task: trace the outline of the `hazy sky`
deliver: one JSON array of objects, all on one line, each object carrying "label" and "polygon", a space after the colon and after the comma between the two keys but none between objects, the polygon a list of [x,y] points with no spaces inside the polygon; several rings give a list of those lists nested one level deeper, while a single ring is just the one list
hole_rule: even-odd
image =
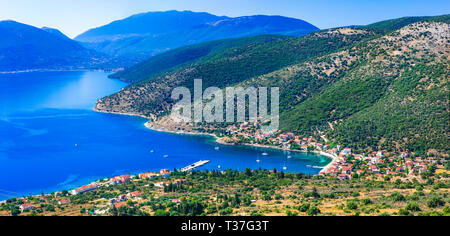
[{"label": "hazy sky", "polygon": [[68,36],[73,37],[91,28],[100,26],[119,19],[124,18],[136,13],[166,10],[187,10],[209,12],[217,15],[238,16],[261,14],[289,16],[305,20],[322,29],[340,26],[369,24],[377,21],[407,16],[441,15],[450,13],[450,0],[444,0],[320,0],[0,0],[0,20],[10,19],[39,27],[46,26],[59,29]]}]

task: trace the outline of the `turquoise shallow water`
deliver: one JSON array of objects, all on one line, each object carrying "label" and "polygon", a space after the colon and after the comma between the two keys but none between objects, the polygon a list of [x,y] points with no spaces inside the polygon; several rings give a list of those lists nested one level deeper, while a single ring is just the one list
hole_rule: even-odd
[{"label": "turquoise shallow water", "polygon": [[[286,166],[289,172],[317,174],[320,170],[307,166],[324,166],[330,162],[328,158],[311,154],[287,152],[249,147],[221,146],[216,144],[208,137],[169,134],[152,131],[144,127],[145,119],[135,117],[98,113],[91,111],[97,99],[120,90],[127,85],[119,81],[108,79],[106,73],[100,72],[32,72],[34,73],[0,74],[0,200],[18,196],[71,189],[101,178],[130,173],[134,174],[146,171],[156,171],[163,168],[173,169],[180,168],[201,160],[212,160],[200,169],[217,169],[219,165],[224,169],[244,170],[248,168],[276,169],[281,170]],[[261,156],[264,151],[269,156]]]}]

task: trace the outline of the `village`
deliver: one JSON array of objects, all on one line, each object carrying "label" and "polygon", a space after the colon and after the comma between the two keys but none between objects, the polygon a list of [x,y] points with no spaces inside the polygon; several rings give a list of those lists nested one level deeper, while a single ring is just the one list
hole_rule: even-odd
[{"label": "village", "polygon": [[[172,171],[168,169],[162,169],[158,172],[148,172],[135,175],[122,175],[97,181],[70,191],[58,192],[51,194],[36,196],[31,198],[36,198],[40,201],[44,201],[48,198],[67,196],[58,201],[58,205],[61,207],[71,204],[70,195],[74,196],[84,194],[105,187],[109,187],[126,184],[133,182],[138,182],[142,180],[149,180],[157,178],[161,181],[153,184],[154,187],[164,190],[168,185],[180,185],[184,183],[184,179],[176,179],[172,181],[163,181],[165,179],[171,177]],[[102,207],[91,212],[88,214],[95,215],[105,215],[112,209],[110,208],[118,209],[122,207],[129,207],[131,202],[138,202],[141,200],[142,192],[138,191],[134,191],[125,194],[121,194],[114,198],[104,199],[106,204]],[[25,202],[19,206],[20,213],[32,211],[36,209],[36,205],[28,202],[28,197],[16,199],[23,202]],[[183,172],[189,172],[194,170],[199,167],[209,163],[209,161],[202,160],[176,171]],[[179,199],[172,200],[175,204],[179,204],[181,200]],[[2,201],[0,204],[4,204],[8,201]],[[150,187],[149,185],[144,187]]]},{"label": "village", "polygon": [[312,137],[303,137],[289,133],[283,133],[278,130],[264,133],[260,128],[261,124],[257,122],[252,123],[246,122],[240,125],[231,125],[227,127],[224,136],[219,139],[219,142],[230,144],[246,144],[292,151],[311,152],[330,157],[334,160],[320,172],[320,175],[345,180],[361,177],[370,177],[368,176],[383,178],[389,176],[401,176],[407,178],[417,178],[426,173],[434,166],[438,169],[445,169],[444,165],[439,165],[438,160],[416,156],[411,153],[404,152],[396,154],[379,151],[373,152],[366,154],[355,154],[351,148],[342,147],[331,142],[322,136],[324,142],[322,143]]},{"label": "village", "polygon": [[[374,178],[380,180],[388,180],[395,176],[404,179],[420,179],[422,175],[432,171],[432,167],[439,169],[446,169],[436,160],[413,156],[409,153],[403,152],[397,155],[392,154],[386,155],[381,151],[364,154],[355,154],[351,148],[342,147],[331,142],[320,142],[312,137],[303,137],[289,133],[283,133],[277,130],[269,133],[262,133],[259,122],[251,123],[246,122],[238,126],[234,125],[228,126],[223,134],[219,137],[218,142],[224,144],[244,144],[292,151],[309,152],[329,157],[333,160],[321,171],[319,175],[330,179],[337,179],[341,181],[355,179]],[[48,198],[59,197],[58,204],[61,208],[71,204],[71,196],[81,195],[98,189],[122,185],[143,180],[149,180],[158,179],[152,186],[163,191],[170,185],[180,185],[184,183],[185,179],[175,179],[168,181],[163,180],[171,177],[172,171],[168,169],[162,169],[158,172],[148,172],[135,175],[122,175],[111,178],[100,180],[67,192],[60,192],[33,197],[43,201]],[[135,203],[143,201],[141,191],[131,191],[109,198],[101,199],[102,203],[90,211],[89,215],[104,215],[109,213],[113,210],[131,206]],[[36,210],[36,205],[29,202],[26,197],[17,199],[24,203],[19,206],[20,213]],[[190,172],[210,161],[200,161],[176,171],[185,172]],[[172,199],[173,204],[180,204],[181,199]],[[0,204],[7,203],[3,200]],[[270,173],[275,173],[271,169]]]}]

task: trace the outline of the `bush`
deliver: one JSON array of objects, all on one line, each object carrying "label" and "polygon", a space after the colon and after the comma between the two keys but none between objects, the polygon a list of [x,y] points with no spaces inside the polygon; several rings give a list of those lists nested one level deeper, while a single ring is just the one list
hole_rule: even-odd
[{"label": "bush", "polygon": [[357,210],[358,208],[358,204],[354,201],[347,201],[347,209],[352,210]]},{"label": "bush", "polygon": [[446,215],[450,214],[450,207],[449,206],[445,206],[443,210],[443,213]]},{"label": "bush", "polygon": [[411,202],[407,204],[406,209],[407,210],[413,212],[417,212],[421,211],[421,210],[419,206],[416,202]]},{"label": "bush", "polygon": [[308,209],[307,214],[310,216],[315,216],[321,213],[319,209],[315,206],[312,206]]},{"label": "bush", "polygon": [[299,207],[299,210],[302,212],[307,212],[310,208],[310,204],[309,203],[305,203]]},{"label": "bush", "polygon": [[170,214],[170,213],[160,209],[158,210],[154,213],[154,216],[158,216],[160,217],[165,216],[169,216]]},{"label": "bush", "polygon": [[230,207],[229,207],[225,209],[220,211],[220,215],[224,216],[229,215],[231,215],[233,213],[233,209]]},{"label": "bush", "polygon": [[362,204],[364,205],[368,205],[373,203],[371,199],[367,198],[363,198],[365,199],[362,199]]},{"label": "bush", "polygon": [[407,200],[406,199],[402,194],[398,192],[395,192],[391,194],[390,199],[395,202],[399,202]]},{"label": "bush", "polygon": [[290,217],[294,216],[298,216],[298,213],[296,212],[287,211],[286,214],[286,215]]},{"label": "bush", "polygon": [[398,214],[400,215],[398,216],[413,216],[412,213],[411,214],[408,210],[404,209],[400,209]]},{"label": "bush", "polygon": [[441,198],[434,196],[430,198],[427,202],[427,206],[431,208],[436,208],[442,206],[446,205],[445,204],[445,203]]}]

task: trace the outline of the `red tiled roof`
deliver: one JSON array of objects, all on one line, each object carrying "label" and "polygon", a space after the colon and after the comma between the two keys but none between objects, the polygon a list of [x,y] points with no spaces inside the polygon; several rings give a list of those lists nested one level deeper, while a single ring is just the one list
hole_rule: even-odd
[{"label": "red tiled roof", "polygon": [[114,207],[115,205],[115,208],[119,208],[123,206],[128,206],[126,202],[122,202],[118,203],[115,203]]}]

